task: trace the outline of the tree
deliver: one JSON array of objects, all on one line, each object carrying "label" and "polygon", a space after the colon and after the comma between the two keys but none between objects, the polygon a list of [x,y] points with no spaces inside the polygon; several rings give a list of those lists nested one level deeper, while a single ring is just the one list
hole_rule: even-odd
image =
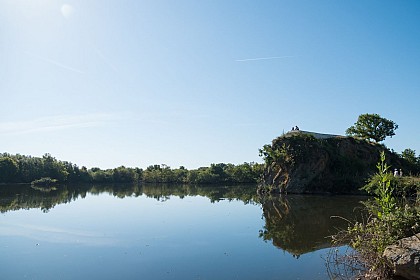
[{"label": "tree", "polygon": [[417,162],[416,153],[415,155],[415,150],[413,150],[408,148],[404,150],[401,155],[402,157],[403,158],[407,160],[410,164],[416,164]]},{"label": "tree", "polygon": [[406,170],[410,173],[418,174],[420,171],[420,155],[418,156],[416,156],[416,151],[408,148],[402,152],[401,157],[407,161],[408,163],[408,170]]},{"label": "tree", "polygon": [[18,166],[17,161],[10,157],[0,157],[0,182],[13,182],[18,171]]},{"label": "tree", "polygon": [[376,142],[380,142],[384,140],[388,136],[392,137],[395,133],[395,131],[399,126],[394,122],[385,118],[384,118],[377,114],[363,114],[358,117],[357,122],[352,126],[345,131],[348,136],[354,136],[362,138],[367,140],[371,139]]}]

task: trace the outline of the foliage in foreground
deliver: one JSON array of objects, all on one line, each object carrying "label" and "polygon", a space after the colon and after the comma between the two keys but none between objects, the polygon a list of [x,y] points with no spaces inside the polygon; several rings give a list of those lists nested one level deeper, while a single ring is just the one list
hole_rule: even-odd
[{"label": "foliage in foreground", "polygon": [[349,243],[351,247],[356,250],[356,254],[351,256],[351,262],[357,262],[356,267],[364,267],[369,270],[368,274],[375,275],[384,279],[390,272],[389,265],[383,257],[383,253],[386,247],[393,244],[398,240],[415,234],[420,231],[420,215],[418,207],[418,201],[414,202],[404,197],[398,196],[405,193],[398,189],[398,181],[394,179],[389,167],[385,161],[385,155],[382,151],[380,161],[377,166],[378,171],[371,179],[369,183],[365,186],[365,190],[374,195],[374,199],[364,203],[367,210],[368,214],[364,221],[351,224],[346,231],[343,231],[333,237],[334,244],[338,246],[345,241]]}]

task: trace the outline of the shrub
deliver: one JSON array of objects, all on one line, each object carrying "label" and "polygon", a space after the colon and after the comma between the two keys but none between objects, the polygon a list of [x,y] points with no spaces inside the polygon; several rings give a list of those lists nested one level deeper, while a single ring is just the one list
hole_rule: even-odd
[{"label": "shrub", "polygon": [[420,229],[420,217],[417,204],[398,196],[398,182],[389,171],[389,167],[385,162],[385,155],[382,151],[380,161],[377,165],[378,172],[372,177],[364,189],[374,195],[374,199],[364,203],[368,213],[367,217],[364,222],[350,223],[348,229],[332,237],[336,247],[346,241],[350,246],[356,250],[356,254],[352,256],[352,260],[357,259],[359,265],[364,267],[379,277],[385,277],[390,271],[388,264],[382,255],[386,247],[394,243],[400,239],[417,233]]}]

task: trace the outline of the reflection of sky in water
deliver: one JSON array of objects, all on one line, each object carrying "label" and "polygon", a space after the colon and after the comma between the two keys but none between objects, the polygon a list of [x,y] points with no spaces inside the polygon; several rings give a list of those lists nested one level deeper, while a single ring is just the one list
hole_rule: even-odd
[{"label": "reflection of sky in water", "polygon": [[143,196],[120,199],[107,194],[88,196],[70,203],[57,205],[45,214],[39,209],[24,210],[8,212],[0,216],[0,268],[5,279],[200,279],[327,279],[324,263],[320,256],[325,251],[319,251],[303,255],[298,259],[258,237],[260,229],[265,226],[260,205],[245,204],[240,201],[221,201],[211,204],[209,199],[201,196],[179,198],[174,195],[164,202]]},{"label": "reflection of sky in water", "polygon": [[65,228],[60,228],[27,224],[0,224],[0,236],[12,236],[30,239],[40,242],[60,243],[79,244],[90,246],[101,246],[114,245],[117,241],[100,233],[84,231],[77,230],[73,230]]}]

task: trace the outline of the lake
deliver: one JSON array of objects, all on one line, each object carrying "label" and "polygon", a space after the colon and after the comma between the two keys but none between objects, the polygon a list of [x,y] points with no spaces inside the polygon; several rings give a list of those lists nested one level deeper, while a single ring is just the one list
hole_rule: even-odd
[{"label": "lake", "polygon": [[0,186],[0,267],[1,279],[331,279],[332,275],[324,260],[329,251],[330,241],[326,237],[347,225],[343,220],[330,216],[339,216],[352,219],[356,216],[364,197],[350,196],[334,196],[292,195],[263,198],[256,196],[256,186],[144,186],[128,185],[106,186],[60,186],[54,189],[33,188],[29,185]]}]

